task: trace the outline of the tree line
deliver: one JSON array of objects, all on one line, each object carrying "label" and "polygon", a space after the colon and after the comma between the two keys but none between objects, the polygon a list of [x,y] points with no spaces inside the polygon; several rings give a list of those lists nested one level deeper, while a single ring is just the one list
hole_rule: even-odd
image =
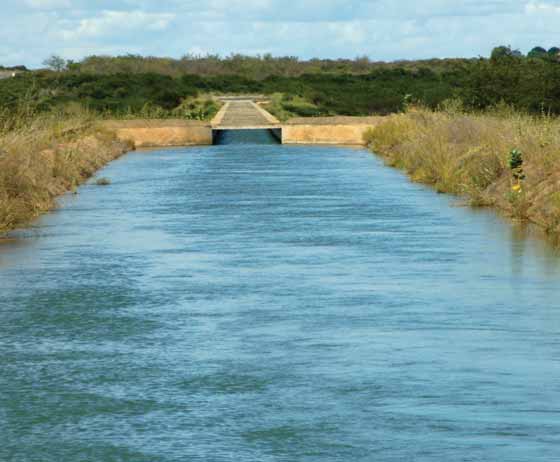
[{"label": "tree line", "polygon": [[466,109],[481,110],[502,102],[526,112],[560,114],[560,49],[536,47],[525,55],[507,46],[494,48],[490,58],[413,61],[377,64],[363,58],[352,60],[319,60],[301,61],[296,58],[248,57],[237,55],[226,58],[213,56],[184,58],[180,60],[132,56],[116,57],[90,57],[77,64],[54,58],[47,63],[51,69],[24,73],[0,82],[0,107],[13,107],[24,101],[42,111],[79,104],[95,111],[116,114],[145,112],[147,106],[159,108],[163,111],[174,111],[186,100],[204,94],[231,94],[258,93],[283,96],[277,99],[287,114],[299,116],[320,115],[357,115],[386,114],[402,110],[405,105],[413,101],[434,109],[450,98],[461,99]]}]

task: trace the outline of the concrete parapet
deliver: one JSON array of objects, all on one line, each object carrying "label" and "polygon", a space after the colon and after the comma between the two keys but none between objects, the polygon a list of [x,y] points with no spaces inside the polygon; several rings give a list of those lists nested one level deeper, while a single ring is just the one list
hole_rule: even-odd
[{"label": "concrete parapet", "polygon": [[379,124],[384,119],[381,117],[324,117],[322,118],[301,118],[291,119],[282,126],[282,144],[326,144],[349,145],[364,145],[364,135],[367,130]]},{"label": "concrete parapet", "polygon": [[183,146],[192,145],[212,145],[212,128],[210,124],[206,122],[179,120],[171,119],[173,120],[128,120],[108,121],[101,123],[104,128],[114,131],[117,137],[121,141],[131,141],[136,148],[149,147]]},{"label": "concrete parapet", "polygon": [[265,117],[264,114],[259,114],[268,124],[251,126],[242,124],[229,126],[223,125],[215,125],[205,122],[173,119],[151,120],[117,120],[101,122],[103,127],[114,132],[119,140],[132,142],[136,148],[199,145],[213,145],[213,128],[222,130],[255,129],[272,129],[276,137],[280,138],[283,144],[322,144],[345,145],[361,145],[365,143],[363,138],[366,131],[380,123],[385,118],[381,117],[344,117],[300,118],[292,119],[282,124],[272,124],[276,119]]},{"label": "concrete parapet", "polygon": [[311,117],[305,118],[289,119],[282,127],[282,143],[287,144],[333,144],[364,145],[364,133],[369,129],[376,126],[382,119],[382,117]]}]

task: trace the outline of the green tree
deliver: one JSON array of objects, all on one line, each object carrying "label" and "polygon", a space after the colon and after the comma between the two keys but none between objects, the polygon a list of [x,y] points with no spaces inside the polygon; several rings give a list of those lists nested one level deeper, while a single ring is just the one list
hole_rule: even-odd
[{"label": "green tree", "polygon": [[47,66],[50,69],[57,72],[61,72],[65,70],[67,67],[67,62],[63,58],[58,55],[52,55],[43,61],[43,65]]},{"label": "green tree", "polygon": [[495,61],[501,59],[505,58],[518,57],[523,57],[522,53],[519,50],[513,49],[509,46],[501,46],[495,47],[492,51],[491,55],[491,59]]},{"label": "green tree", "polygon": [[541,58],[546,57],[548,53],[546,49],[542,47],[538,46],[536,47],[535,47],[529,52],[527,56],[530,58]]},{"label": "green tree", "polygon": [[560,61],[560,48],[558,47],[553,47],[548,50],[548,54],[552,59]]}]

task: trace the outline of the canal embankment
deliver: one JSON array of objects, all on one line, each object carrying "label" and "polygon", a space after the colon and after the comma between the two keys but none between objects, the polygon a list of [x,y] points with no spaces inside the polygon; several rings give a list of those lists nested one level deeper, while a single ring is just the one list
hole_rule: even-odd
[{"label": "canal embankment", "polygon": [[484,114],[469,114],[451,111],[432,112],[421,108],[385,118],[383,122],[367,132],[365,139],[375,153],[381,155],[388,165],[405,170],[412,180],[433,186],[437,191],[462,196],[473,206],[490,206],[504,211],[515,219],[532,221],[551,233],[560,233],[560,120],[546,116],[538,117],[520,114],[507,110]]},{"label": "canal embankment", "polygon": [[131,143],[118,139],[112,131],[104,129],[87,117],[78,116],[63,120],[55,116],[43,116],[8,129],[0,130],[0,235],[15,228],[26,225],[39,215],[53,209],[56,205],[55,198],[66,192],[74,190],[88,179],[100,168],[133,148]]}]

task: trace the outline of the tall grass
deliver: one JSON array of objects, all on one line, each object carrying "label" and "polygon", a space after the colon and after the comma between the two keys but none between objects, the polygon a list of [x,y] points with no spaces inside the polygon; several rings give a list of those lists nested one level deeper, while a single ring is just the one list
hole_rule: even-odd
[{"label": "tall grass", "polygon": [[[499,207],[517,218],[531,220],[540,224],[550,231],[560,232],[560,120],[546,115],[532,116],[516,112],[504,104],[482,114],[465,113],[459,102],[448,102],[436,112],[422,108],[413,108],[402,114],[392,116],[366,134],[366,140],[374,151],[384,157],[389,165],[406,170],[413,180],[431,185],[441,192],[446,192],[464,196],[473,205],[487,205]],[[515,148],[523,153],[525,178],[519,186],[508,165],[508,155]]]},{"label": "tall grass", "polygon": [[113,135],[97,128],[94,117],[89,113],[82,110],[74,110],[70,113],[66,112],[56,112],[40,115],[36,114],[31,106],[23,104],[14,112],[0,111],[0,234],[27,223],[41,213],[53,208],[56,196],[75,188],[89,177],[99,168],[125,151],[126,147],[116,141]]}]

